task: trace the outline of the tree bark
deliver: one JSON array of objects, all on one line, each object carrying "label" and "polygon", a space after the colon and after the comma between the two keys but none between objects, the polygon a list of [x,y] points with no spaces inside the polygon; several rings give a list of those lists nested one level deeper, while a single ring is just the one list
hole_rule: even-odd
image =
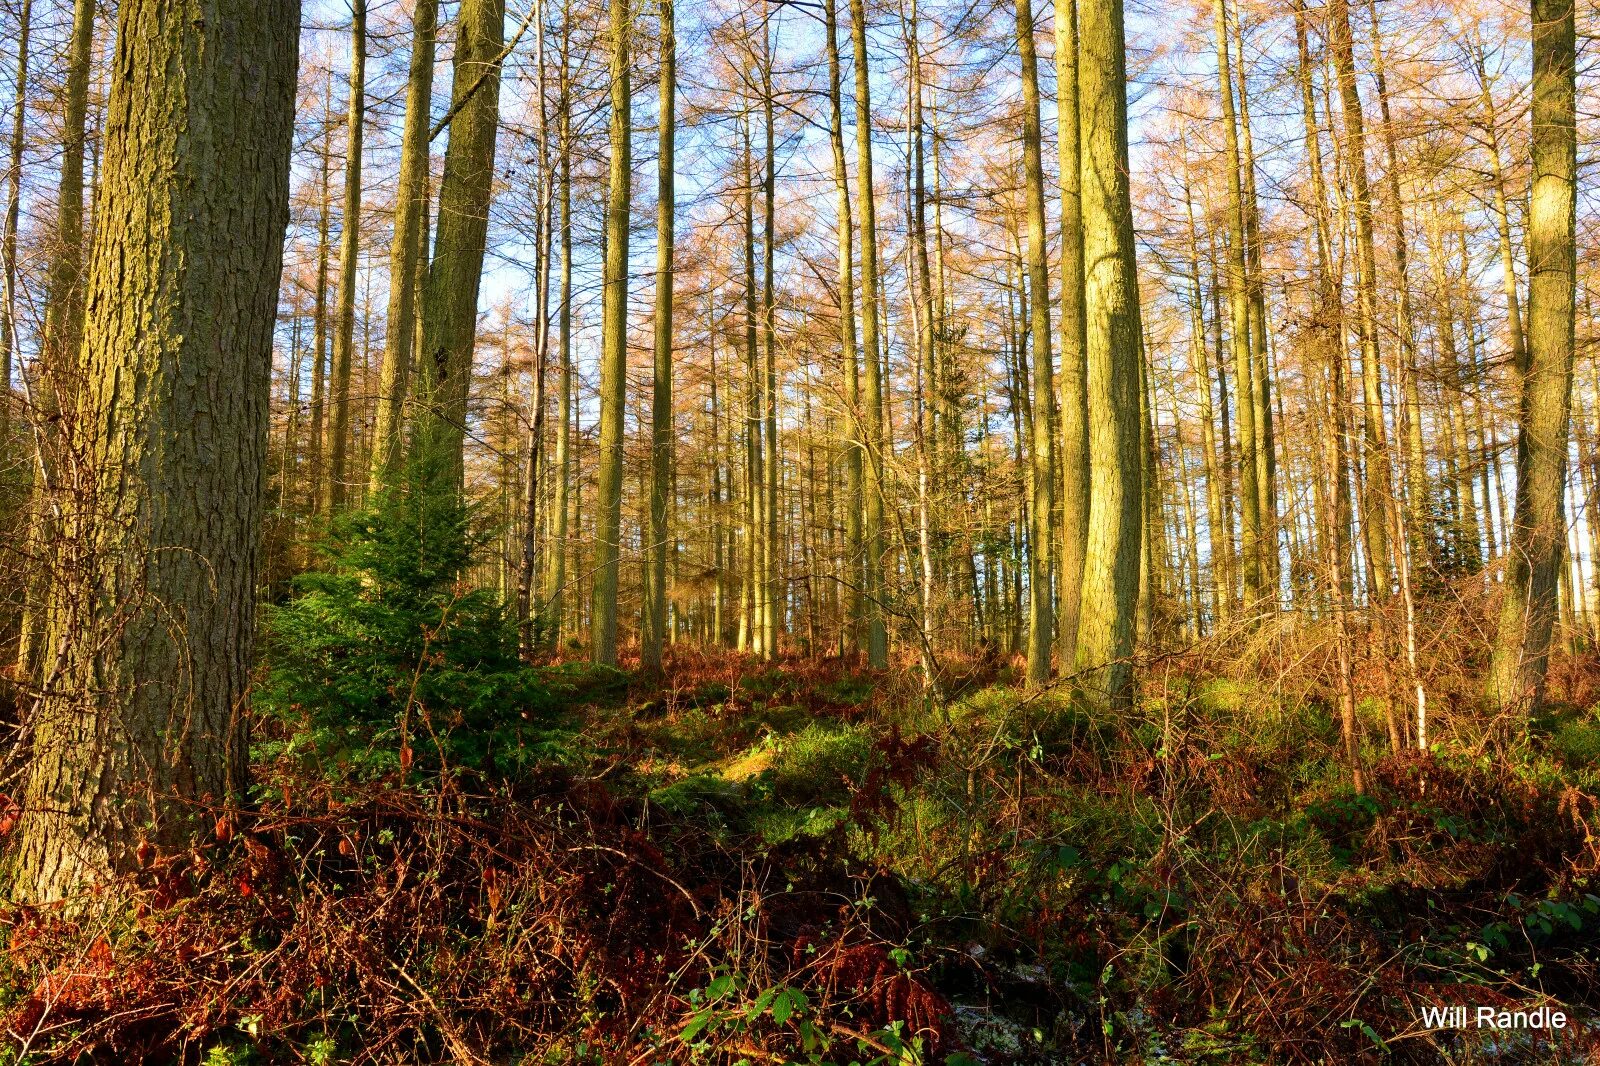
[{"label": "tree bark", "polygon": [[419,265],[425,258],[424,218],[428,193],[429,167],[428,131],[430,126],[437,26],[438,0],[416,0],[412,25],[412,45],[406,93],[406,106],[390,256],[390,286],[387,316],[388,326],[382,355],[369,477],[369,496],[374,494],[391,478],[401,455],[405,404],[410,383],[416,335]]},{"label": "tree bark", "polygon": [[16,898],[36,902],[64,898],[93,880],[132,868],[142,833],[158,845],[178,847],[244,797],[247,767],[245,720],[265,461],[272,339],[285,230],[299,22],[297,0],[261,0],[249,5],[199,0],[177,7],[162,0],[122,0],[89,288],[80,367],[86,387],[72,421],[85,479],[64,497],[63,538],[69,556],[52,593],[53,674],[38,712],[18,845]]},{"label": "tree bark", "polygon": [[606,212],[600,371],[599,449],[591,623],[591,658],[596,664],[615,666],[617,659],[617,634],[626,381],[629,220],[631,204],[631,104],[630,57],[631,18],[629,0],[609,0],[610,93],[610,156]]},{"label": "tree bark", "polygon": [[660,104],[657,205],[657,236],[650,503],[649,566],[650,609],[640,663],[647,673],[660,675],[667,620],[667,565],[670,552],[669,508],[675,429],[673,423],[673,346],[675,203],[674,159],[675,139],[676,50],[673,0],[662,0],[660,11]]},{"label": "tree bark", "polygon": [[347,108],[347,138],[340,259],[334,338],[328,477],[323,481],[319,512],[329,516],[342,506],[346,495],[347,459],[350,442],[350,394],[355,317],[355,293],[360,245],[360,227],[362,204],[362,162],[364,137],[367,0],[352,0],[351,51]]},{"label": "tree bark", "polygon": [[1240,554],[1247,612],[1255,610],[1268,590],[1262,564],[1264,531],[1259,478],[1257,406],[1253,396],[1252,345],[1247,255],[1246,206],[1240,177],[1241,161],[1233,93],[1226,0],[1214,0],[1214,17],[1226,153],[1226,179],[1228,246],[1227,271],[1230,317],[1230,342],[1237,386],[1236,409],[1239,436],[1238,467],[1240,473],[1241,535]]},{"label": "tree bark", "polygon": [[1089,420],[1086,386],[1083,232],[1079,117],[1077,0],[1057,0],[1055,14],[1059,173],[1062,229],[1060,344],[1060,395],[1061,541],[1058,554],[1058,608],[1056,646],[1064,670],[1075,660],[1090,501]]},{"label": "tree bark", "polygon": [[1121,0],[1080,0],[1080,90],[1088,404],[1098,415],[1090,425],[1091,502],[1077,666],[1094,672],[1083,686],[1092,700],[1123,706],[1132,696],[1132,667],[1141,549],[1140,391],[1142,335],[1129,183],[1124,22]]},{"label": "tree bark", "polygon": [[444,478],[460,492],[463,481],[463,455],[480,287],[493,187],[499,108],[499,85],[503,43],[504,0],[462,0],[458,17],[449,136],[438,198],[435,242],[424,294],[422,347],[417,363],[416,414],[411,443],[413,453],[432,465],[432,475]]},{"label": "tree bark", "polygon": [[1043,685],[1050,677],[1054,618],[1053,587],[1052,524],[1054,509],[1054,467],[1051,410],[1053,406],[1053,362],[1051,347],[1040,116],[1034,19],[1030,0],[1015,0],[1016,33],[1021,60],[1023,173],[1027,236],[1025,259],[1031,303],[1029,317],[1033,350],[1032,385],[1034,414],[1030,471],[1033,490],[1029,593],[1030,622],[1027,677],[1029,685]]},{"label": "tree bark", "polygon": [[864,414],[865,501],[863,511],[864,559],[868,666],[877,669],[888,666],[888,641],[881,601],[883,544],[882,537],[884,502],[883,467],[883,394],[880,362],[879,271],[872,152],[871,101],[864,0],[851,0],[852,38],[855,65],[858,207],[861,232],[861,276],[862,342],[865,370],[861,403]]},{"label": "tree bark", "polygon": [[1575,336],[1575,211],[1576,195],[1575,24],[1572,0],[1531,0],[1533,52],[1532,145],[1533,176],[1528,225],[1529,288],[1527,373],[1521,375],[1515,514],[1507,560],[1502,603],[1492,657],[1488,696],[1501,709],[1537,706],[1543,699],[1550,641],[1557,608],[1557,582],[1566,542],[1563,499],[1566,481],[1571,384]]}]

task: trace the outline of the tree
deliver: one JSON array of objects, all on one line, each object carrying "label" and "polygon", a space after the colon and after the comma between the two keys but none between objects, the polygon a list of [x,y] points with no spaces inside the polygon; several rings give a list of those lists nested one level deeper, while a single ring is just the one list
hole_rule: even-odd
[{"label": "tree", "polygon": [[1566,545],[1564,505],[1575,334],[1576,253],[1576,39],[1572,0],[1531,0],[1533,52],[1532,145],[1533,182],[1530,199],[1528,233],[1529,274],[1526,371],[1520,375],[1516,502],[1503,593],[1488,683],[1490,701],[1504,709],[1537,705],[1543,700],[1551,637],[1557,608],[1557,583]]},{"label": "tree", "polygon": [[828,58],[830,133],[835,191],[838,302],[843,396],[848,434],[845,446],[845,527],[844,548],[846,563],[844,582],[845,618],[841,647],[858,650],[861,638],[862,590],[866,572],[862,569],[864,449],[861,412],[860,373],[855,313],[853,227],[843,123],[841,66],[837,37],[837,0],[824,0],[826,48]]},{"label": "tree", "polygon": [[1031,462],[1032,509],[1030,513],[1031,568],[1029,578],[1030,623],[1027,674],[1029,684],[1044,684],[1050,675],[1054,609],[1053,605],[1052,540],[1054,469],[1051,409],[1053,405],[1053,362],[1051,350],[1042,160],[1035,30],[1030,0],[1015,0],[1016,33],[1021,61],[1023,172],[1027,230],[1026,267],[1030,300],[1029,319],[1033,349],[1032,384],[1033,424]]},{"label": "tree", "polygon": [[1088,403],[1100,416],[1091,421],[1089,439],[1092,489],[1077,664],[1094,672],[1084,686],[1093,699],[1119,705],[1131,698],[1131,662],[1139,582],[1141,532],[1140,393],[1142,334],[1129,183],[1124,22],[1121,0],[1080,0],[1079,67]]},{"label": "tree", "polygon": [[1242,167],[1231,70],[1226,0],[1213,0],[1219,84],[1226,151],[1226,181],[1228,240],[1227,255],[1231,353],[1234,365],[1239,442],[1239,470],[1242,525],[1241,561],[1247,611],[1256,609],[1268,590],[1263,565],[1265,528],[1261,505],[1258,451],[1261,445],[1257,406],[1253,399],[1252,334],[1247,247],[1247,206],[1240,175]]},{"label": "tree", "polygon": [[1089,416],[1086,387],[1086,346],[1083,297],[1084,265],[1079,112],[1077,0],[1057,0],[1055,13],[1059,174],[1062,224],[1060,345],[1061,349],[1061,438],[1059,462],[1061,469],[1061,541],[1058,556],[1058,585],[1059,607],[1057,646],[1065,670],[1075,661],[1090,499]]},{"label": "tree", "polygon": [[331,388],[333,407],[330,428],[330,455],[328,476],[322,483],[318,510],[326,516],[342,505],[346,494],[347,457],[350,441],[350,392],[355,319],[355,302],[361,226],[363,141],[365,110],[365,73],[367,54],[367,0],[353,0],[350,33],[351,52],[347,109],[347,134],[342,227]]},{"label": "tree", "polygon": [[888,643],[881,600],[884,508],[883,447],[883,395],[879,358],[880,332],[879,301],[880,286],[872,144],[871,98],[864,0],[851,0],[852,39],[855,67],[858,209],[861,231],[861,312],[864,371],[862,396],[865,478],[862,536],[864,547],[864,582],[868,665],[876,669],[887,665]]},{"label": "tree", "polygon": [[375,495],[400,459],[405,402],[409,388],[415,338],[416,310],[427,241],[424,226],[429,174],[429,142],[438,0],[416,0],[406,95],[406,106],[390,260],[390,289],[385,340],[380,367],[379,392],[369,476],[369,495]]},{"label": "tree", "polygon": [[674,176],[676,56],[673,0],[662,0],[660,14],[660,117],[658,171],[657,244],[653,384],[651,426],[651,456],[648,605],[641,664],[648,672],[659,673],[667,623],[667,562],[671,553],[669,519],[673,449],[673,385],[674,221],[675,209]]},{"label": "tree", "polygon": [[630,0],[609,0],[610,95],[610,157],[606,204],[599,431],[599,464],[593,574],[590,654],[594,663],[614,666],[617,659],[618,591],[621,544],[624,412],[626,391],[628,258],[632,174],[631,157]]},{"label": "tree", "polygon": [[424,292],[422,346],[417,363],[417,417],[412,430],[412,451],[436,449],[450,460],[436,469],[460,489],[463,479],[463,454],[480,289],[487,238],[489,206],[492,198],[499,111],[499,80],[503,58],[504,0],[463,0],[459,11],[448,141],[438,199],[434,252]]},{"label": "tree", "polygon": [[133,868],[141,834],[174,848],[243,797],[247,769],[244,717],[251,654],[271,342],[285,228],[299,17],[297,0],[263,0],[249,5],[197,0],[181,11],[157,0],[123,0],[118,11],[121,46],[116,53],[79,368],[85,387],[71,419],[85,478],[62,494],[63,541],[70,548],[51,596],[52,676],[38,711],[17,850],[15,897],[39,902],[64,898],[95,878]]},{"label": "tree", "polygon": [[32,14],[32,0],[23,0],[18,27],[12,129],[10,134],[6,208],[0,236],[0,281],[4,287],[0,300],[0,439],[8,438],[16,333],[17,283],[17,236],[20,214],[22,166],[28,107],[28,87]]}]

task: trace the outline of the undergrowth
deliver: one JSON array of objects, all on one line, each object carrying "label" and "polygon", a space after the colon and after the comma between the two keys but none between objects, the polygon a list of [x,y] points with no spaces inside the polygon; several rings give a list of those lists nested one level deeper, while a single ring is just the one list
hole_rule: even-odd
[{"label": "undergrowth", "polygon": [[[152,856],[89,921],[62,911],[9,909],[0,983],[10,1062],[379,1063],[1477,1063],[1586,1061],[1600,1013],[1600,892],[1592,761],[1595,711],[1561,707],[1496,748],[1451,745],[1396,757],[1372,747],[1364,792],[1349,787],[1324,693],[1246,685],[1200,661],[1149,674],[1136,712],[1091,713],[1055,692],[1033,693],[979,678],[945,707],[929,707],[908,679],[814,659],[770,663],[682,650],[660,684],[569,663],[517,669],[536,713],[506,712],[525,758],[473,758],[451,741],[472,725],[445,721],[426,759],[396,755],[405,703],[372,698],[367,728],[332,747],[279,704],[258,725],[255,804],[190,852]],[[1581,1024],[1563,1031],[1507,1037],[1427,1028],[1423,1009],[1445,1005],[1559,1006]],[[431,696],[409,703],[412,736],[444,708]]]}]

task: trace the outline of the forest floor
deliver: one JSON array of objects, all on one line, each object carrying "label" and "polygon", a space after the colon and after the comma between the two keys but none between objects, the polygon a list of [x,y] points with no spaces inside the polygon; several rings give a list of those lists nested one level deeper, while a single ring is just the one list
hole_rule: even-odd
[{"label": "forest floor", "polygon": [[[0,1063],[82,1062],[835,1063],[1581,1062],[1600,1038],[1600,707],[1564,703],[1525,731],[1438,754],[1388,755],[1376,702],[1362,704],[1371,747],[1364,793],[1348,786],[1330,708],[1310,689],[1231,680],[1209,663],[1174,660],[1146,672],[1137,711],[1093,716],[1055,692],[1025,693],[1008,661],[958,663],[943,705],[924,700],[913,673],[864,673],[835,660],[779,660],[680,652],[660,683],[571,663],[540,670],[554,697],[516,778],[410,767],[369,774],[308,753],[275,723],[259,728],[255,811],[217,817],[203,845],[181,855],[150,855],[96,919],[12,908],[0,980],[7,1043]],[[1427,1025],[1426,1008],[1562,1009],[1567,1029],[1455,1030]],[[1567,692],[1589,693],[1600,665],[1566,661]]]}]

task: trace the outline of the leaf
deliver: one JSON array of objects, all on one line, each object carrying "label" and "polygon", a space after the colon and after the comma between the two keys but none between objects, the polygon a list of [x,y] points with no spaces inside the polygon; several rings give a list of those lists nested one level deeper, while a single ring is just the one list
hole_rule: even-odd
[{"label": "leaf", "polygon": [[795,1005],[792,998],[793,993],[787,988],[778,993],[772,1004],[772,1015],[775,1022],[779,1025],[784,1025],[793,1014]]},{"label": "leaf", "polygon": [[679,1037],[686,1043],[692,1043],[701,1032],[709,1025],[713,1018],[713,1011],[708,1007],[702,1009],[694,1014],[681,1032]]}]

